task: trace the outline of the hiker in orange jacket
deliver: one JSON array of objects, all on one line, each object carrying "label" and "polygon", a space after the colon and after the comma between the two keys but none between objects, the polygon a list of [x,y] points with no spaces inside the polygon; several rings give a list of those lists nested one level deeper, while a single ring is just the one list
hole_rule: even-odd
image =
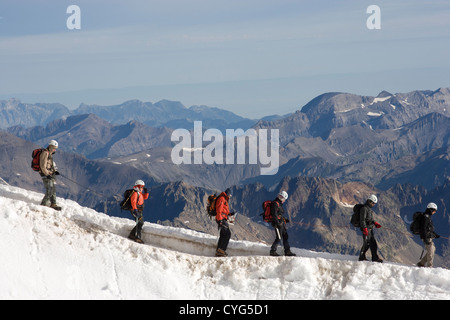
[{"label": "hiker in orange jacket", "polygon": [[224,257],[228,255],[226,251],[229,241],[231,237],[231,232],[228,223],[228,216],[236,214],[234,212],[230,213],[229,209],[229,205],[228,203],[232,195],[231,189],[229,188],[224,192],[223,192],[217,197],[216,202],[216,221],[218,225],[220,232],[220,236],[218,242],[215,257]]},{"label": "hiker in orange jacket", "polygon": [[129,239],[133,240],[139,243],[143,243],[141,236],[141,232],[143,227],[144,221],[143,217],[144,201],[148,199],[149,195],[146,187],[145,189],[145,183],[141,180],[137,180],[133,189],[136,192],[133,192],[130,198],[131,208],[132,206],[131,213],[136,219],[136,226],[132,230],[129,235]]}]

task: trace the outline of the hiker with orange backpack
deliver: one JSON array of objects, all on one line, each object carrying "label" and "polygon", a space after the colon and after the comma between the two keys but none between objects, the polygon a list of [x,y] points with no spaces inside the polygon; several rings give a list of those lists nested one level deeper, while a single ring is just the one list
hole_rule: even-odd
[{"label": "hiker with orange backpack", "polygon": [[271,223],[275,230],[276,234],[276,238],[271,247],[270,256],[280,256],[277,252],[277,248],[280,243],[282,238],[285,256],[297,256],[290,250],[290,246],[288,240],[288,235],[286,227],[286,223],[289,222],[289,219],[285,218],[284,215],[283,203],[287,200],[288,196],[287,192],[281,191],[277,196],[275,200],[271,201],[270,206],[270,212],[272,219]]}]

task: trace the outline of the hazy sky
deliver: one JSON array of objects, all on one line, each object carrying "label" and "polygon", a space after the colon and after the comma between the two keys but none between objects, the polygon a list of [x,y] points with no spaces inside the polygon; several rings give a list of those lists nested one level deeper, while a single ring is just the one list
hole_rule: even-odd
[{"label": "hazy sky", "polygon": [[[94,0],[0,0],[0,99],[7,99],[14,96],[25,102],[60,102],[74,108],[81,103],[110,105],[133,99],[155,102],[164,99],[180,101],[188,107],[195,104],[220,107],[247,117],[257,118],[271,114],[283,114],[298,110],[311,99],[324,92],[337,91],[376,96],[380,91],[405,92],[450,86],[450,0],[441,0],[192,0],[136,1]],[[378,5],[381,11],[381,29],[369,30],[365,22],[372,14],[366,12],[369,5]],[[66,23],[71,14],[65,11],[72,4],[80,6],[80,29],[68,30]]]}]

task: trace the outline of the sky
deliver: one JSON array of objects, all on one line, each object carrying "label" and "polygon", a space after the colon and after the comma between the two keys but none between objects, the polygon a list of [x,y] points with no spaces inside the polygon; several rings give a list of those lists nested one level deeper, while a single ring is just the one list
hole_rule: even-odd
[{"label": "sky", "polygon": [[[0,0],[0,99],[16,98],[26,102],[59,102],[73,109],[81,103],[107,105],[119,104],[131,99],[154,102],[164,99],[179,101],[186,106],[203,105],[222,108],[250,118],[294,112],[318,95],[327,92],[344,92],[373,96],[384,90],[394,93],[450,87],[450,1],[446,0],[241,0],[95,0]],[[77,5],[80,10],[79,29],[68,29],[67,21],[74,23],[72,11],[66,12],[70,5]],[[380,10],[378,16],[367,8],[376,4]],[[368,28],[368,19],[370,23],[379,22],[379,29]]]}]

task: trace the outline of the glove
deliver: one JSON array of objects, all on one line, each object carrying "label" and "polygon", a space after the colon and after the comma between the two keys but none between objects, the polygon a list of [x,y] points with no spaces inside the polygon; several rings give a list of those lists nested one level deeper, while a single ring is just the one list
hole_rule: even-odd
[{"label": "glove", "polygon": [[366,228],[365,227],[362,231],[363,235],[368,236],[368,229]]},{"label": "glove", "polygon": [[55,174],[56,175],[60,175],[59,171],[55,171],[54,175]]},{"label": "glove", "polygon": [[381,226],[378,222],[374,222],[374,224],[377,229],[380,228],[381,228]]},{"label": "glove", "polygon": [[145,194],[148,194],[148,191],[146,187],[145,186],[143,190]]},{"label": "glove", "polygon": [[229,213],[230,216],[232,216],[236,214],[236,212],[233,212]]}]

